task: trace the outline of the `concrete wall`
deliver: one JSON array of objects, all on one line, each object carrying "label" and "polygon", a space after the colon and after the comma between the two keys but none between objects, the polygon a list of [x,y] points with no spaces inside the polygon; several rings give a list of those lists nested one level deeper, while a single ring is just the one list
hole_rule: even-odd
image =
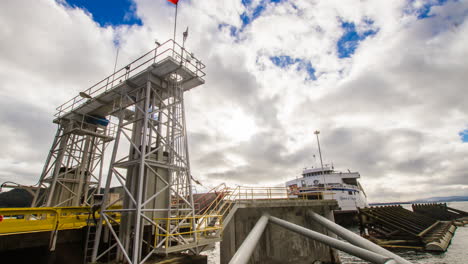
[{"label": "concrete wall", "polygon": [[56,250],[52,252],[49,251],[50,233],[52,232],[40,232],[0,236],[0,254],[1,258],[0,263],[23,263],[46,264],[59,264],[63,263],[72,264],[82,264],[84,256],[83,239],[86,233],[85,230],[79,229],[72,230],[63,230],[58,232]]},{"label": "concrete wall", "polygon": [[[317,224],[309,218],[310,212],[314,212],[333,220],[333,214],[332,210],[337,208],[337,202],[332,200],[257,200],[255,201],[241,201],[237,203],[241,208],[237,210],[233,219],[229,222],[224,230],[220,250],[221,259],[220,264],[227,264],[261,216],[265,213],[319,232],[329,235],[326,230]],[[336,251],[322,244],[268,222],[267,227],[249,262],[252,263],[293,263],[297,264],[306,263],[313,263],[316,259],[325,263],[339,263],[339,259]]]}]

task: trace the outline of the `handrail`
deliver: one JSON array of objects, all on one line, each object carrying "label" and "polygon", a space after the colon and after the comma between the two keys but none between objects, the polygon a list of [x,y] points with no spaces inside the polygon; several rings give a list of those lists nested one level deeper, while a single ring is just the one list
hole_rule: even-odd
[{"label": "handrail", "polygon": [[203,208],[198,208],[199,212],[205,212],[211,205],[216,199],[221,198],[222,194],[226,187],[225,183],[222,183],[212,188],[207,192],[202,195],[196,199],[194,201],[194,205],[199,204],[206,204],[202,202],[205,202],[211,198],[210,195],[213,194],[215,195],[215,199],[209,204]]},{"label": "handrail", "polygon": [[397,263],[404,264],[409,264],[412,263],[399,256],[389,251],[354,233],[322,216],[312,212],[309,216],[312,220],[324,227],[331,232],[335,234],[341,238],[353,244],[354,245],[388,257],[395,259]]},{"label": "handrail", "polygon": [[222,184],[220,189],[216,189],[220,191],[219,193],[209,206],[207,206],[202,215],[221,215],[224,219],[230,211],[234,205],[235,201],[242,200],[261,200],[284,199],[306,199],[306,197],[291,198],[288,194],[288,187],[256,187],[238,186],[234,188],[230,188]]},{"label": "handrail", "polygon": [[[91,213],[91,207],[34,207],[32,208],[0,208],[0,214],[4,220],[0,222],[0,235],[6,235],[22,233],[52,231],[57,230],[78,229],[88,225],[88,220]],[[95,219],[99,218],[99,214],[95,213]]]},{"label": "handrail", "polygon": [[[185,47],[181,46],[170,38],[169,40],[145,53],[138,58],[108,76],[82,92],[90,98],[85,98],[80,95],[74,97],[56,108],[57,112],[54,117],[59,118],[83,104],[88,100],[98,93],[106,92],[111,89],[122,81],[126,80],[142,72],[137,70],[145,66],[149,66],[158,60],[163,60],[170,57],[179,62],[189,70],[197,77],[201,78],[205,76],[203,70],[206,66],[199,60],[194,57],[192,53],[188,52]],[[162,52],[158,53],[161,49],[165,49]],[[189,56],[184,57],[184,53]],[[195,60],[195,64],[191,62]]]}]

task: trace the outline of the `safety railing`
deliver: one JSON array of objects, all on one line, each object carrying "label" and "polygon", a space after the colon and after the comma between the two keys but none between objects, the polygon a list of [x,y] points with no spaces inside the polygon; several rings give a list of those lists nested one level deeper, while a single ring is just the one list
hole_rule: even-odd
[{"label": "safety railing", "polygon": [[41,208],[4,208],[0,209],[0,214],[4,220],[0,222],[0,235],[29,232],[34,232],[58,230],[71,229],[82,227],[86,225],[90,210],[89,208],[81,207],[66,207],[60,208],[45,207]]},{"label": "safety railing", "polygon": [[203,214],[207,212],[212,204],[212,203],[220,200],[223,199],[226,194],[226,190],[227,186],[226,187],[225,183],[221,183],[195,199],[194,198],[194,203],[196,214]]},{"label": "safety railing", "polygon": [[[94,218],[92,217],[90,207],[39,207],[37,208],[4,208],[0,209],[0,235],[5,235],[22,233],[39,232],[59,230],[76,229],[86,226],[90,223],[92,224],[91,219],[99,219],[99,216],[96,212]],[[116,215],[116,219],[120,219],[120,215]]]},{"label": "safety railing", "polygon": [[88,131],[89,133],[93,133],[102,137],[111,139],[115,138],[117,132],[118,124],[112,122],[104,117],[98,117],[90,115],[83,114],[80,121],[76,121],[77,127],[78,128],[83,131]]},{"label": "safety railing", "polygon": [[[218,194],[216,198],[212,201],[210,205],[206,206],[201,215],[220,215],[224,218],[226,217],[232,208],[236,201],[243,200],[262,200],[285,199],[308,199],[304,196],[293,198],[288,194],[289,188],[285,187],[254,187],[238,186],[234,188],[230,188],[223,184],[218,187],[213,188]],[[223,225],[220,222],[216,224]],[[197,225],[197,230],[199,227]]]},{"label": "safety railing", "polygon": [[[303,187],[293,186],[288,187],[288,190],[287,190],[289,198],[299,198],[301,197],[322,195],[323,198],[323,194],[334,194],[333,189],[334,188],[339,187],[337,186],[327,185],[326,187],[322,186]],[[357,190],[356,186],[354,186],[356,190]],[[343,186],[338,186],[341,187],[345,187]]]},{"label": "safety railing", "polygon": [[185,47],[181,46],[176,42],[174,40],[170,39],[144,54],[138,58],[97,83],[79,94],[63,104],[56,108],[57,112],[55,116],[59,118],[79,107],[87,101],[99,94],[106,92],[122,82],[138,74],[154,63],[158,62],[170,57],[185,67],[197,77],[201,78],[205,76],[203,70],[205,66],[202,62],[194,57],[193,53],[188,52]]},{"label": "safety railing", "polygon": [[[222,215],[200,215],[198,216],[189,217],[185,216],[166,218],[154,218],[153,220],[159,228],[156,229],[154,243],[154,247],[159,247],[158,242],[163,238],[166,248],[170,246],[170,242],[172,237],[177,237],[182,236],[186,239],[197,236],[198,238],[205,237],[209,237],[213,232],[222,229]],[[197,228],[193,229],[193,222],[197,223]],[[174,232],[168,231],[169,230],[174,230]]]}]

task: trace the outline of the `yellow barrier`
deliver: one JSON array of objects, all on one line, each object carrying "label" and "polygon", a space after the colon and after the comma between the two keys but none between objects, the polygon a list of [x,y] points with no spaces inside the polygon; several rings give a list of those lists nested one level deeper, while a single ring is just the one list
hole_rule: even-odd
[{"label": "yellow barrier", "polygon": [[[22,233],[39,232],[58,230],[76,229],[81,228],[87,225],[89,219],[93,224],[90,207],[39,207],[35,208],[0,208],[0,215],[4,217],[0,224],[0,235],[5,235]],[[99,218],[98,213],[94,217]]]}]

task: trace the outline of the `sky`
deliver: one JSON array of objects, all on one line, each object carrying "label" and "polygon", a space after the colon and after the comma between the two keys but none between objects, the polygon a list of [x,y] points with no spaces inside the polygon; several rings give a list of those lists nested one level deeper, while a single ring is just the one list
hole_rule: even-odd
[{"label": "sky", "polygon": [[[360,172],[362,182],[370,201],[403,201],[434,196],[468,195],[468,103],[466,96],[468,77],[468,1],[443,0],[326,0],[257,0],[203,1],[179,0],[176,40],[181,41],[183,31],[189,26],[189,35],[186,45],[206,66],[205,84],[186,93],[185,100],[192,173],[206,188],[224,182],[231,186],[282,186],[286,181],[298,177],[304,167],[319,166],[317,143],[313,131],[319,130],[324,163],[333,164],[336,170]],[[55,108],[111,73],[119,49],[118,68],[154,47],[155,40],[162,42],[172,38],[175,6],[164,0],[108,0],[104,1],[64,0],[5,0],[0,3],[0,126],[0,181],[12,181],[24,184],[36,184],[57,128],[52,122]]]}]

